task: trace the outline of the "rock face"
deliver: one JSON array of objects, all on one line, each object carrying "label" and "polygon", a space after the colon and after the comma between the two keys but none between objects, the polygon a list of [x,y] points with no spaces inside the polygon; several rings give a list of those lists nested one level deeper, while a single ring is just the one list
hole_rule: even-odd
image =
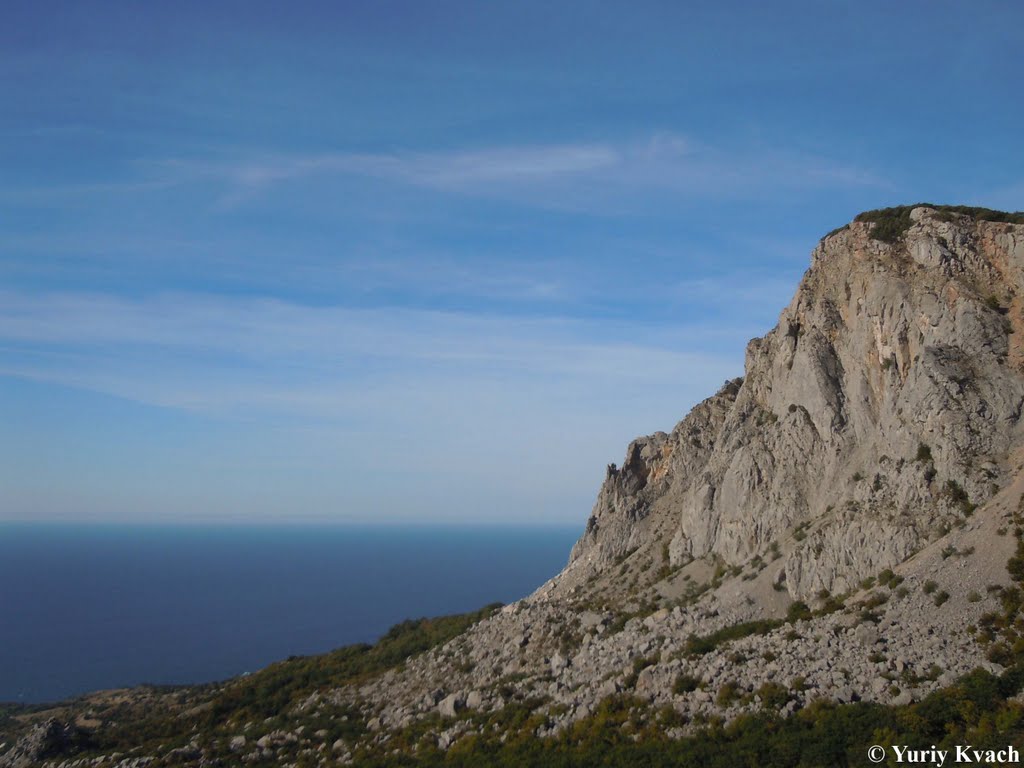
[{"label": "rock face", "polygon": [[822,589],[845,592],[865,576],[898,564],[1004,485],[1007,452],[1020,441],[1024,383],[1019,290],[1024,276],[1024,228],[918,206],[902,239],[892,244],[873,238],[871,222],[855,222],[821,240],[795,296],[772,331],[748,344],[744,376],[699,405],[670,432],[637,439],[628,447],[622,467],[610,466],[585,532],[573,550],[563,584],[579,585],[636,550],[653,550],[667,542],[671,565],[710,555],[738,565],[781,545],[785,555],[782,579],[791,597],[806,597]]}]

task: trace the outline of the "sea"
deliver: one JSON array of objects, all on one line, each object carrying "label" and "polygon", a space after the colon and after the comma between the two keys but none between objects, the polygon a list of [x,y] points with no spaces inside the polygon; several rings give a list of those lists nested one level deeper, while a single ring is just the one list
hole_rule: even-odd
[{"label": "sea", "polygon": [[1,524],[0,529],[0,702],[37,703],[55,701],[95,690],[143,684],[186,684],[216,681],[255,670],[287,656],[317,654],[352,643],[373,641],[403,619],[466,612],[494,602],[508,603],[529,594],[563,567],[581,526],[532,528],[466,527],[123,526],[103,525]]}]

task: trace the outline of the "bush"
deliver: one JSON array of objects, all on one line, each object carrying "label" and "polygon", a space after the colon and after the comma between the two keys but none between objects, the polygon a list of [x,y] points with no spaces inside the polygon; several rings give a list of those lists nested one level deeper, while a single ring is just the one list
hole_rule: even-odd
[{"label": "bush", "polygon": [[790,693],[786,687],[778,683],[769,681],[765,683],[757,690],[757,694],[760,698],[762,707],[769,710],[780,710],[787,704],[790,699]]},{"label": "bush", "polygon": [[730,706],[740,698],[740,690],[738,684],[733,681],[726,681],[720,688],[716,697],[716,704],[721,707],[726,708]]},{"label": "bush", "polygon": [[681,695],[695,691],[701,685],[702,681],[698,678],[688,674],[682,673],[676,677],[673,686],[673,692],[677,695]]},{"label": "bush", "polygon": [[757,634],[762,635],[782,626],[783,622],[776,620],[757,620],[737,624],[721,629],[706,636],[691,635],[686,642],[685,651],[690,656],[706,655],[717,648],[723,643]]},{"label": "bush", "polygon": [[807,604],[802,601],[794,601],[789,607],[787,611],[787,622],[792,623],[802,620],[808,620],[812,617],[812,613]]}]

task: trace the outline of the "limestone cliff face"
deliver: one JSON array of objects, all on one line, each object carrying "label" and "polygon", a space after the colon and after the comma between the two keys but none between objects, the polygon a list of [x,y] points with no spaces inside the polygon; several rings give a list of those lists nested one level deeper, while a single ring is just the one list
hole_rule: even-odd
[{"label": "limestone cliff face", "polygon": [[896,564],[961,520],[1008,481],[1006,456],[1022,442],[1021,411],[1024,400],[1024,355],[1021,288],[1024,277],[1024,225],[983,221],[945,210],[917,207],[910,213],[908,229],[893,244],[874,238],[876,224],[857,221],[821,240],[795,296],[772,331],[747,345],[744,379],[728,383],[718,394],[700,404],[668,434],[660,433],[633,441],[620,468],[610,466],[585,532],[572,551],[569,570],[607,573],[609,564],[638,549],[667,548],[671,564],[709,555],[737,565],[773,548],[785,553],[784,582],[791,596],[807,596],[821,589],[844,592],[865,576]]}]

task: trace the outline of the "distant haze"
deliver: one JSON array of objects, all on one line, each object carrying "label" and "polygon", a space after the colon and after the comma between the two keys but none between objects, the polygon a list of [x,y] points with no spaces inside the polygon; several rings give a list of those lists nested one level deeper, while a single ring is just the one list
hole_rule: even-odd
[{"label": "distant haze", "polygon": [[0,37],[0,207],[0,521],[584,523],[607,463],[619,461],[632,436],[672,427],[692,405],[741,372],[746,341],[770,328],[795,287],[817,238],[864,209],[923,200],[1024,209],[1024,157],[1018,150],[1024,111],[1017,80],[1024,67],[1024,7],[1017,3],[783,3],[665,4],[415,2],[209,5],[189,2],[173,5],[69,4],[58,12],[34,3],[8,7]]}]

